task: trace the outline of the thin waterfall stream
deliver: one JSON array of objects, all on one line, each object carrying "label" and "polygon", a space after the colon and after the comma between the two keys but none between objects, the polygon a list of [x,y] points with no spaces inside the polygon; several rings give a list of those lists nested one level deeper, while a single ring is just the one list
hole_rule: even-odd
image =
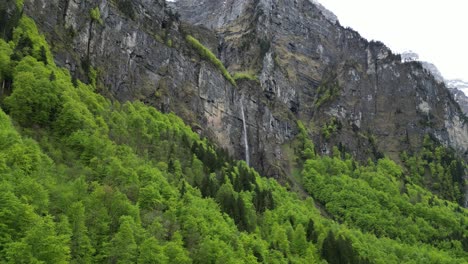
[{"label": "thin waterfall stream", "polygon": [[250,165],[249,162],[250,162],[249,151],[248,140],[246,123],[245,118],[243,103],[243,96],[240,101],[241,113],[243,125],[243,134],[245,150],[245,160],[248,166]]}]

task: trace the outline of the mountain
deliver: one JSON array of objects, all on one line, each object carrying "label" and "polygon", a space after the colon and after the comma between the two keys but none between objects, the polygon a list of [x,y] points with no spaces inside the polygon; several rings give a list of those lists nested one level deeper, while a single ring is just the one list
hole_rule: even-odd
[{"label": "mountain", "polygon": [[[429,133],[443,144],[465,153],[468,147],[467,127],[460,115],[456,103],[449,97],[447,89],[421,68],[419,62],[404,63],[383,44],[365,40],[357,32],[342,27],[328,16],[323,16],[323,9],[310,1],[287,1],[278,3],[266,1],[195,1],[181,0],[175,2],[175,8],[165,12],[165,1],[140,1],[127,7],[124,0],[109,4],[91,2],[78,5],[71,1],[62,1],[60,5],[47,2],[45,8],[36,1],[26,2],[25,12],[35,18],[51,42],[58,64],[69,68],[77,78],[86,78],[86,65],[92,65],[99,71],[98,80],[110,95],[120,100],[140,99],[166,112],[173,111],[202,133],[215,141],[237,158],[246,158],[240,100],[244,109],[251,164],[260,171],[273,177],[283,177],[291,172],[291,160],[285,149],[297,133],[297,119],[307,124],[321,153],[330,153],[331,146],[340,144],[356,157],[363,160],[369,157],[369,149],[373,149],[373,156],[387,155],[397,160],[403,150],[417,151],[422,145],[422,137]],[[186,41],[184,34],[192,35],[215,54],[234,77],[238,73],[247,73],[259,81],[240,78],[235,86],[230,83],[213,64],[202,60]],[[95,6],[100,8],[104,24],[91,24],[83,12]],[[325,131],[333,122],[339,129]],[[370,137],[377,139],[371,144]]]},{"label": "mountain", "polygon": [[[264,0],[222,1],[207,0],[202,2],[184,0],[176,1],[170,9],[164,1],[135,1],[122,0],[108,3],[89,2],[78,4],[72,1],[50,2],[43,5],[36,1],[26,1],[24,12],[34,18],[50,42],[58,65],[68,68],[76,79],[89,80],[90,73],[98,72],[96,81],[101,93],[121,101],[138,99],[164,112],[175,112],[202,135],[206,136],[238,159],[249,159],[251,165],[264,174],[295,186],[295,179],[291,177],[296,167],[290,144],[298,133],[298,120],[305,124],[320,154],[330,154],[333,146],[338,146],[359,160],[376,159],[385,155],[399,162],[402,152],[417,153],[423,146],[423,137],[428,135],[443,145],[455,149],[466,161],[468,145],[467,125],[458,105],[449,94],[449,90],[418,62],[401,63],[401,56],[392,53],[383,43],[367,41],[352,29],[342,27],[311,0],[274,2]],[[83,14],[96,7],[100,9],[103,24],[95,22]],[[188,42],[187,36],[194,36],[199,45]]]},{"label": "mountain", "polygon": [[[322,9],[308,1],[287,1],[278,3],[266,1],[205,1],[201,4],[182,0],[175,3],[183,21],[215,30],[218,37],[218,43],[206,41],[207,45],[218,46],[219,56],[231,72],[259,69],[255,74],[259,75],[261,95],[254,98],[254,102],[266,101],[266,105],[283,106],[293,119],[299,119],[315,130],[315,141],[322,153],[328,153],[331,145],[341,144],[355,156],[365,159],[369,156],[368,150],[373,148],[376,156],[382,153],[396,159],[403,150],[420,149],[422,135],[431,134],[445,144],[457,149],[463,154],[466,150],[466,126],[456,104],[448,95],[448,90],[417,62],[401,63],[401,59],[381,43],[368,41],[352,30],[344,28],[323,14]],[[250,133],[254,153],[260,153],[269,140],[256,139],[255,135],[278,133],[278,129],[271,132]],[[321,133],[334,119],[340,127],[328,137],[328,133]],[[290,117],[274,117],[280,123],[279,127],[291,126]],[[357,135],[376,136],[375,146],[370,145],[368,138]],[[287,160],[278,149],[274,160]],[[272,159],[259,157],[262,168],[272,167],[262,161]],[[281,134],[277,137],[280,145],[289,138]],[[273,109],[272,113],[286,111]],[[443,104],[451,105],[443,110]],[[255,148],[258,140],[261,147]],[[269,113],[262,109],[260,113]],[[247,116],[253,112],[249,109]]]},{"label": "mountain", "polygon": [[11,263],[396,263],[408,262],[466,263],[468,248],[467,139],[466,117],[446,86],[418,61],[405,62],[379,42],[368,42],[352,29],[342,27],[334,15],[314,1],[288,0],[192,1],[180,0],[171,4],[157,0],[69,1],[7,0],[0,3],[0,224],[0,262]]}]

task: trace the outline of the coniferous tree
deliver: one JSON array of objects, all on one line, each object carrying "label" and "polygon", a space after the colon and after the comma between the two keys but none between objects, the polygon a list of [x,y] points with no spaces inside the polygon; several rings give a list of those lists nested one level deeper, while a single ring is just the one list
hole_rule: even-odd
[{"label": "coniferous tree", "polygon": [[306,238],[306,233],[304,228],[302,224],[298,224],[295,229],[292,237],[291,246],[292,252],[302,256],[306,253],[308,246],[308,244]]},{"label": "coniferous tree", "polygon": [[72,231],[71,256],[74,263],[88,263],[92,262],[92,257],[95,251],[91,244],[90,240],[88,236],[88,232],[87,228],[85,224],[85,210],[83,205],[80,201],[71,205],[68,214],[70,215]]},{"label": "coniferous tree", "polygon": [[115,235],[111,242],[112,247],[110,252],[109,261],[117,263],[135,263],[138,255],[137,246],[134,235],[134,226],[135,224],[132,218],[128,216],[123,216],[120,218],[121,224],[118,231]]},{"label": "coniferous tree", "polygon": [[151,237],[143,241],[143,242],[140,247],[138,261],[139,264],[164,264],[169,263],[169,261],[168,257],[164,254],[163,247],[159,245],[158,241],[153,237]]}]

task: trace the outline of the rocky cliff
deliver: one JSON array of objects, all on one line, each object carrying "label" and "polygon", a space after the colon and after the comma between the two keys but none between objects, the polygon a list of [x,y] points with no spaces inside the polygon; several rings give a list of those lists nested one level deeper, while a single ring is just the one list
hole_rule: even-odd
[{"label": "rocky cliff", "polygon": [[401,54],[402,60],[404,62],[414,62],[419,61],[423,67],[425,69],[431,73],[434,77],[437,82],[444,82],[451,93],[454,99],[460,106],[463,113],[468,116],[468,98],[465,93],[468,93],[468,83],[462,80],[458,79],[452,80],[448,80],[444,78],[438,68],[433,64],[429,62],[419,60],[419,55],[412,51],[408,51]]},{"label": "rocky cliff", "polygon": [[[276,101],[288,108],[291,115],[304,121],[318,135],[316,140],[322,152],[327,153],[330,145],[342,144],[356,156],[368,156],[367,150],[372,149],[377,156],[381,152],[396,158],[403,149],[419,149],[423,134],[431,134],[444,143],[465,152],[467,148],[467,128],[462,115],[443,84],[418,62],[402,63],[400,58],[381,43],[367,41],[354,31],[340,26],[338,22],[311,1],[202,1],[178,0],[175,7],[180,12],[182,20],[215,30],[220,39],[219,52],[228,67],[232,72],[253,69],[260,77],[260,88],[268,100]],[[323,136],[325,126],[332,121],[337,124],[336,129],[330,129],[331,137]]]},{"label": "rocky cliff", "polygon": [[468,91],[468,83],[461,80],[450,80],[446,81],[447,85],[455,100],[460,106],[465,115],[468,116],[468,95],[467,97]]},{"label": "rocky cliff", "polygon": [[[277,177],[289,175],[294,163],[289,145],[297,133],[297,121],[301,120],[314,137],[317,151],[325,154],[330,153],[331,146],[338,146],[362,160],[387,155],[397,160],[402,151],[416,151],[421,147],[423,135],[429,134],[466,157],[468,148],[468,127],[465,117],[443,83],[437,82],[432,75],[417,62],[404,63],[381,42],[368,42],[352,29],[342,27],[333,15],[310,0],[231,0],[177,1],[170,9],[163,0],[115,0],[111,1],[83,0],[25,0],[25,12],[35,20],[52,45],[58,64],[68,67],[76,78],[92,82],[96,73],[100,92],[121,101],[139,99],[164,111],[174,111],[202,134],[209,137],[239,159],[249,156],[251,165],[267,175]],[[213,63],[203,59],[185,40],[187,34],[192,35],[217,55],[231,73],[242,73],[253,78],[238,78],[235,86],[227,80]],[[100,11],[100,19],[96,20],[90,14],[91,9],[98,7]]]}]

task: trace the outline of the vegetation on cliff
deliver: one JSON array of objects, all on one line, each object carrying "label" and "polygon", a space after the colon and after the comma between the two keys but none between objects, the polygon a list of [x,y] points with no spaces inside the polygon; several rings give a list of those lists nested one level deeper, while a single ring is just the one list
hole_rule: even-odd
[{"label": "vegetation on cliff", "polygon": [[190,35],[186,35],[186,41],[199,53],[200,57],[209,61],[210,62],[220,70],[222,74],[232,85],[236,86],[236,82],[235,80],[227,70],[222,62],[206,47],[197,40],[197,39]]},{"label": "vegetation on cliff", "polygon": [[[304,126],[300,126],[298,157],[304,168],[300,178],[311,197],[303,200],[272,179],[265,178],[241,161],[233,161],[228,155],[197,135],[175,115],[162,113],[139,102],[115,103],[96,93],[94,87],[72,79],[68,71],[55,65],[48,47],[31,19],[23,16],[14,30],[12,41],[0,40],[0,80],[3,85],[0,115],[0,262],[13,263],[339,263],[466,263],[468,256],[468,212],[454,203],[442,199],[404,178],[401,167],[386,158],[364,165],[357,164],[350,156],[335,149],[332,157],[318,157]],[[317,209],[318,201],[325,207]]]}]

